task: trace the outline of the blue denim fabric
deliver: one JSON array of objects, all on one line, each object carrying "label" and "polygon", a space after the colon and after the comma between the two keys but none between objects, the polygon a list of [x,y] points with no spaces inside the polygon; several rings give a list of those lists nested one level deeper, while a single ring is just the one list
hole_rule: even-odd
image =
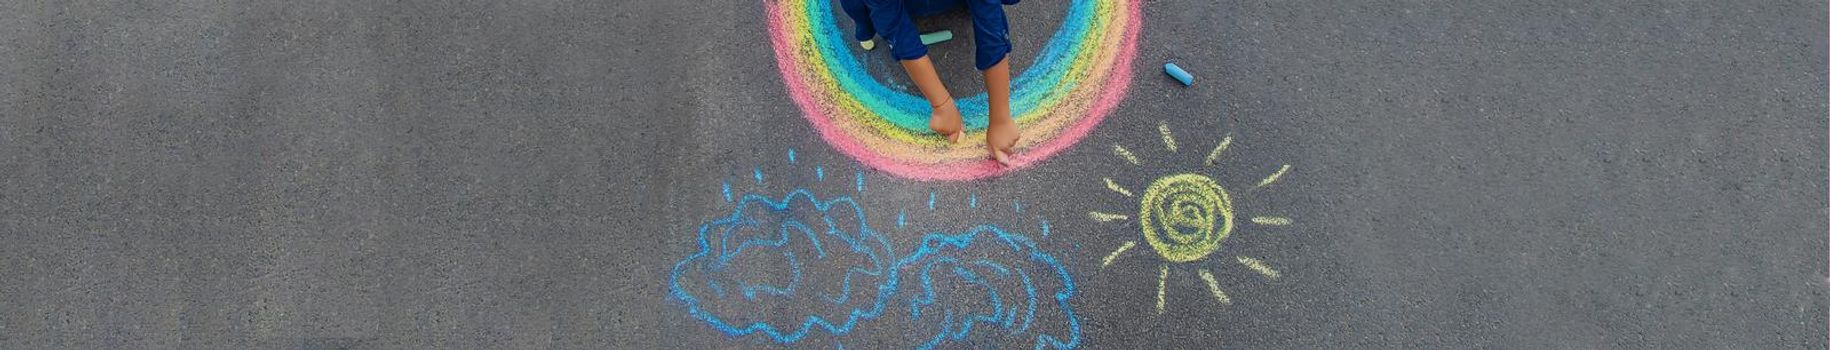
[{"label": "blue denim fabric", "polygon": [[1021,0],[840,0],[842,9],[854,22],[856,28],[855,39],[862,42],[880,34],[890,46],[891,56],[899,60],[908,60],[921,58],[927,54],[926,46],[920,43],[918,29],[913,25],[912,18],[933,15],[964,7],[973,20],[976,55],[975,66],[982,71],[1000,63],[1009,52],[1008,25],[1002,6],[1016,4]]}]

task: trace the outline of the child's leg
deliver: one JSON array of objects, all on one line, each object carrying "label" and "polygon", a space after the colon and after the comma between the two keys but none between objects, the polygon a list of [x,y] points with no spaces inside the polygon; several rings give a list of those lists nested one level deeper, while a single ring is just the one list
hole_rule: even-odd
[{"label": "child's leg", "polygon": [[1008,61],[1000,61],[989,69],[984,70],[984,76],[988,98],[989,110],[987,132],[987,145],[991,152],[994,159],[1001,163],[1008,165],[1010,161],[1009,155],[1019,138],[1020,133],[1016,124],[1010,114],[1010,75]]},{"label": "child's leg", "polygon": [[993,158],[1002,163],[1009,164],[1009,154],[1019,138],[1019,132],[1010,111],[1010,78],[1009,67],[1006,57],[1010,49],[1008,38],[1008,26],[1003,9],[1003,0],[966,0],[969,13],[973,17],[977,68],[983,70],[989,106],[986,141]]},{"label": "child's leg", "polygon": [[854,40],[861,42],[867,42],[877,35],[874,25],[871,21],[870,12],[866,3],[862,0],[840,0],[841,8],[854,23]]},{"label": "child's leg", "polygon": [[1010,50],[1010,44],[1008,38],[1009,29],[1002,4],[1003,0],[964,0],[968,11],[973,20],[976,55],[976,67],[980,70],[986,70],[1002,61]]}]

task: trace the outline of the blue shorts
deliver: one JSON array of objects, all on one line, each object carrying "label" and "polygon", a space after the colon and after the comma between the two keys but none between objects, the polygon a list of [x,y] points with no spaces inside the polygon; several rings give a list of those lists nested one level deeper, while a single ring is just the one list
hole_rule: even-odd
[{"label": "blue shorts", "polygon": [[1021,0],[840,0],[843,10],[853,21],[856,28],[855,39],[863,42],[881,34],[889,46],[892,56],[899,60],[917,59],[927,55],[926,47],[920,42],[919,33],[911,18],[929,16],[964,7],[972,17],[976,55],[975,66],[981,70],[989,69],[1002,61],[1010,50],[1008,35],[1008,25],[1002,6],[1016,4]]}]

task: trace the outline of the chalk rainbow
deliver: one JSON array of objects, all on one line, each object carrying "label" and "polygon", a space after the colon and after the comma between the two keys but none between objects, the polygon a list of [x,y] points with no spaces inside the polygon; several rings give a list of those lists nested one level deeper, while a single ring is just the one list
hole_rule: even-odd
[{"label": "chalk rainbow", "polygon": [[[853,54],[855,44],[838,24],[832,0],[764,0],[778,69],[795,103],[828,143],[864,164],[902,177],[923,180],[968,180],[998,175],[1032,165],[1053,156],[1082,139],[1126,96],[1132,74],[1131,68],[1142,20],[1138,0],[1072,0],[1060,28],[1045,44],[1031,65],[1012,80],[1012,114],[1022,130],[1015,163],[1003,167],[990,160],[983,143],[988,106],[984,94],[957,99],[969,131],[960,144],[952,145],[927,129],[928,104],[919,96],[886,86],[873,78]],[[1013,54],[1010,59],[1026,56]]]}]

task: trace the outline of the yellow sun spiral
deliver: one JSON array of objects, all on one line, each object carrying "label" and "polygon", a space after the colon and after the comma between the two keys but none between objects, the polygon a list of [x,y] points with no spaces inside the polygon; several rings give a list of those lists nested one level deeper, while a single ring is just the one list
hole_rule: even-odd
[{"label": "yellow sun spiral", "polygon": [[1186,173],[1160,178],[1153,182],[1143,194],[1140,206],[1139,220],[1146,240],[1165,259],[1174,262],[1187,262],[1201,259],[1218,249],[1221,243],[1229,234],[1233,226],[1234,216],[1227,192],[1210,178],[1199,174]]}]

